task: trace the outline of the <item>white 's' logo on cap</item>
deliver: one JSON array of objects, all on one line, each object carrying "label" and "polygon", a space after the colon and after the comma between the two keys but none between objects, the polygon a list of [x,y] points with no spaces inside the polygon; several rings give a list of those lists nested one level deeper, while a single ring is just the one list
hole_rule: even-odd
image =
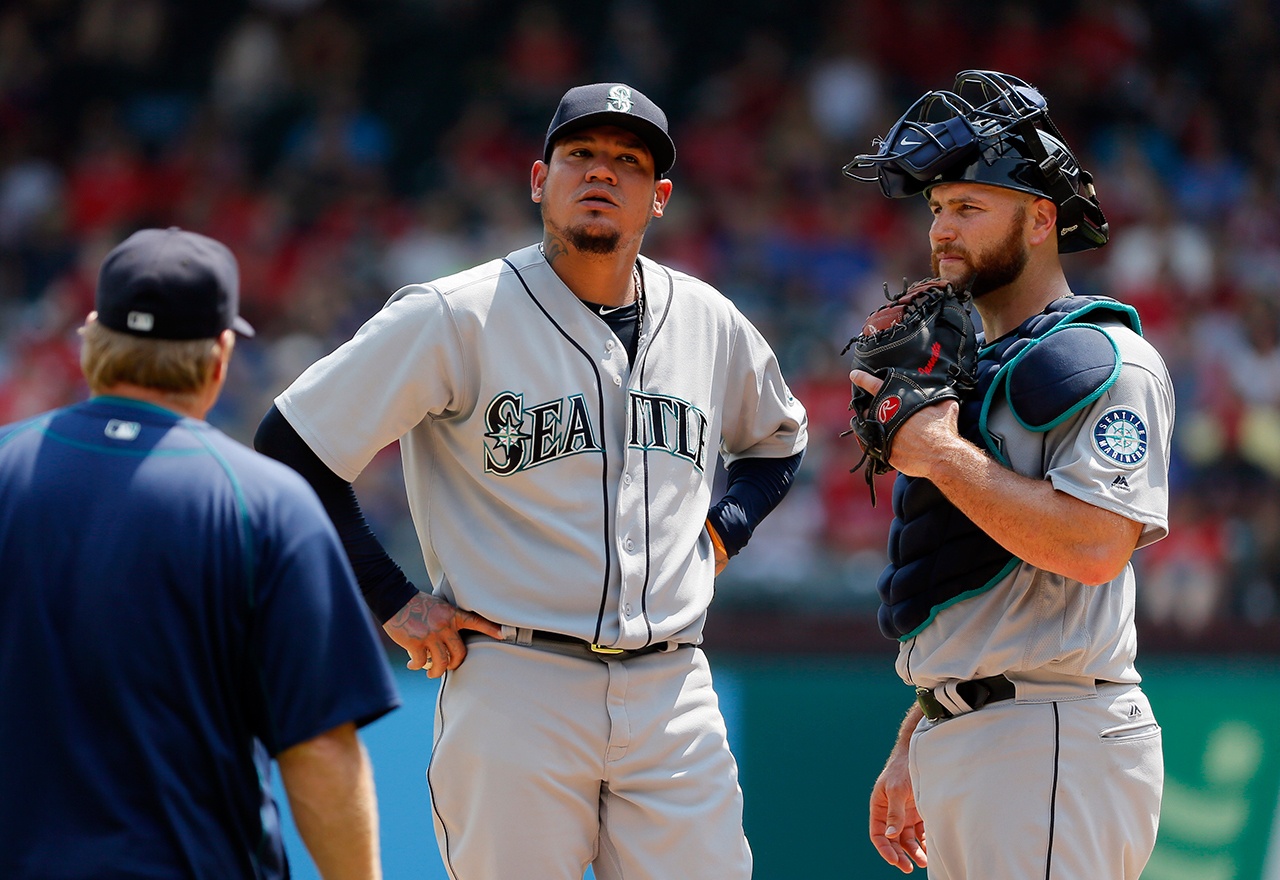
[{"label": "white 's' logo on cap", "polygon": [[632,106],[631,91],[627,86],[614,86],[609,90],[607,102],[607,106],[612,110],[619,112],[629,112]]},{"label": "white 's' logo on cap", "polygon": [[141,332],[150,332],[154,327],[154,316],[149,313],[130,311],[127,316],[127,325],[130,329]]}]

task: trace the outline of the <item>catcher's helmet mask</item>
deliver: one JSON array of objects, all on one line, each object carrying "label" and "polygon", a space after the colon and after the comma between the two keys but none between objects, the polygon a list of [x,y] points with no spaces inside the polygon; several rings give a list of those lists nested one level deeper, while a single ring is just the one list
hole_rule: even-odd
[{"label": "catcher's helmet mask", "polygon": [[877,152],[858,155],[842,169],[845,175],[861,181],[878,182],[885,196],[896,199],[926,193],[938,183],[969,181],[1017,190],[1054,201],[1058,208],[1059,252],[1066,253],[1104,246],[1109,237],[1109,226],[1096,197],[1091,175],[1083,170],[1049,117],[1046,102],[1037,90],[1016,77],[992,71],[966,70],[957,75],[952,91],[936,90],[921,96],[883,137],[872,141]]}]

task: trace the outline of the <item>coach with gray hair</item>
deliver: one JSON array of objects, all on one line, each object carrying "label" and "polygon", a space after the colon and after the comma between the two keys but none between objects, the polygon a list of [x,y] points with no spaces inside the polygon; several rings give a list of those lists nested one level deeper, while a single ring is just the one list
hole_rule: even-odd
[{"label": "coach with gray hair", "polygon": [[0,876],[7,878],[124,877],[287,878],[279,811],[269,783],[271,760],[277,761],[300,834],[325,879],[381,877],[372,770],[356,729],[399,705],[391,672],[332,525],[312,490],[296,473],[233,440],[204,421],[224,385],[237,334],[251,337],[253,329],[238,313],[238,269],[231,251],[211,238],[173,228],[139,230],[114,249],[101,266],[95,306],[83,327],[82,367],[92,398],[0,428],[0,691],[0,754],[6,755],[0,780]]}]

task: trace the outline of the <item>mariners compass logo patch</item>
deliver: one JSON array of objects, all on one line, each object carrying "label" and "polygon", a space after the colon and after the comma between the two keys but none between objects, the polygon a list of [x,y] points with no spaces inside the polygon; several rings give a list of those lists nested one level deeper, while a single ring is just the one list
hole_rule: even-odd
[{"label": "mariners compass logo patch", "polygon": [[1124,468],[1137,468],[1146,457],[1148,445],[1148,434],[1146,425],[1137,413],[1125,407],[1117,407],[1109,410],[1100,417],[1093,428],[1093,440],[1098,451],[1110,461]]}]

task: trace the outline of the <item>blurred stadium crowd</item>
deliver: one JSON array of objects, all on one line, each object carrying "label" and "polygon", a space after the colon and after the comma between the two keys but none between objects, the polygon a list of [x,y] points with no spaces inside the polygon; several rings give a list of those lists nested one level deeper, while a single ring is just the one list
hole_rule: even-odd
[{"label": "blurred stadium crowd", "polygon": [[[242,262],[244,312],[260,335],[240,346],[228,392],[210,420],[246,442],[273,396],[313,360],[342,342],[400,285],[440,276],[539,239],[538,214],[528,198],[528,173],[559,95],[576,83],[619,79],[639,87],[667,109],[678,149],[672,207],[650,230],[645,253],[716,284],[764,330],[811,416],[811,445],[796,488],[722,579],[720,603],[836,611],[871,607],[882,559],[889,505],[871,508],[850,440],[842,439],[849,388],[839,349],[881,297],[881,285],[927,274],[927,212],[920,201],[891,202],[839,172],[927,88],[946,88],[961,68],[1001,69],[1043,90],[1055,121],[1094,175],[1113,233],[1107,248],[1066,258],[1076,293],[1107,293],[1134,304],[1174,375],[1178,395],[1172,536],[1139,554],[1141,615],[1192,636],[1212,625],[1258,625],[1280,617],[1280,5],[1273,0],[1092,0],[958,4],[934,0],[824,0],[803,5],[741,0],[728,9],[676,0],[224,0],[9,0],[0,7],[0,423],[83,397],[75,329],[91,306],[96,267],[108,249],[139,226],[179,225],[226,241]],[[356,484],[375,526],[408,569],[419,559],[400,493],[398,457],[389,449]]]}]

